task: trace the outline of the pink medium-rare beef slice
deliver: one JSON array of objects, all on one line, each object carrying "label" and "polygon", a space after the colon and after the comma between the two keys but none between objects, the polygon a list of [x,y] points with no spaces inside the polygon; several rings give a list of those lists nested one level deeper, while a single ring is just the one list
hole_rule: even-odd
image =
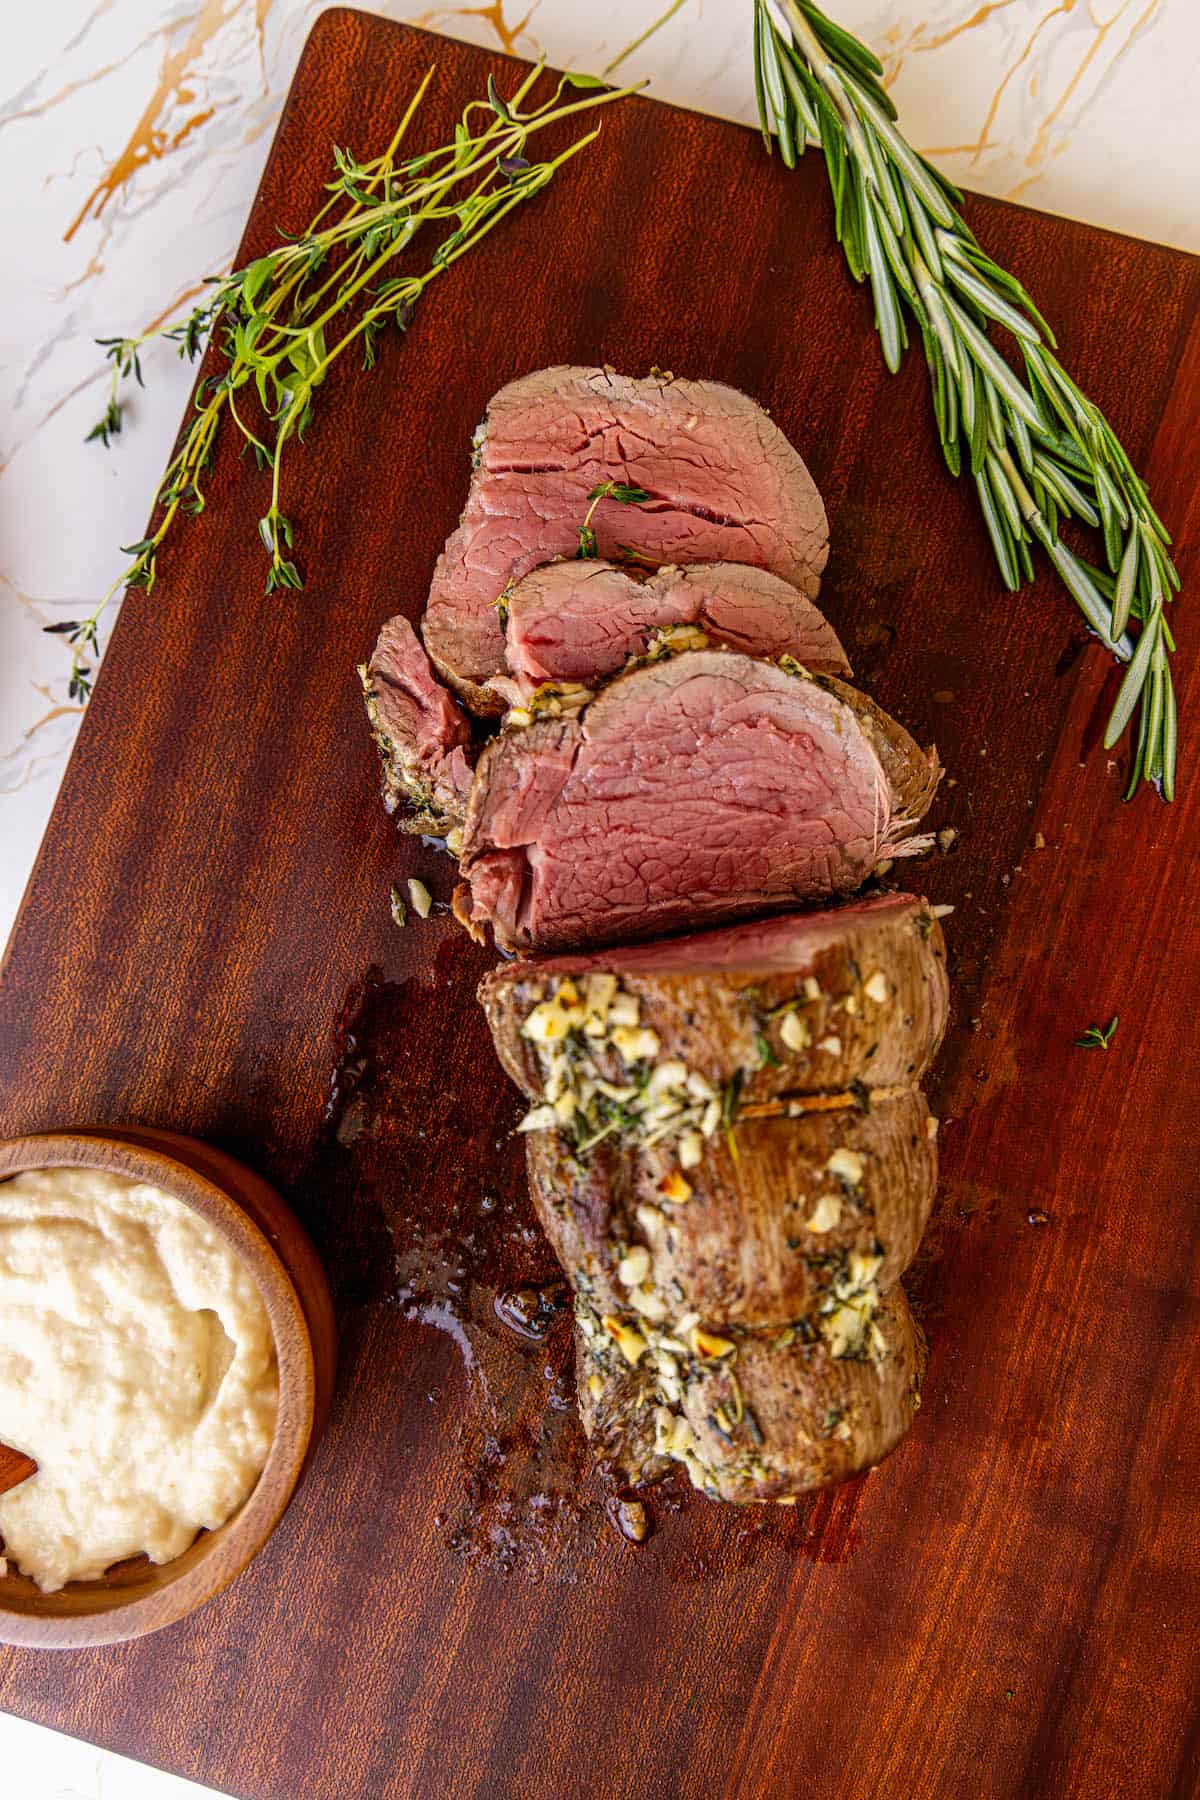
[{"label": "pink medium-rare beef slice", "polygon": [[931,802],[940,772],[935,753],[924,754],[896,722],[844,684],[724,650],[703,650],[635,668],[569,717],[537,718],[524,729],[502,731],[481,756],[463,831],[462,860],[475,924],[489,923],[501,948],[525,950],[661,935],[855,890],[882,858],[915,854],[929,845],[911,834]]},{"label": "pink medium-rare beef slice", "polygon": [[397,615],[383,625],[369,664],[360,667],[368,718],[381,758],[384,805],[390,813],[405,799],[415,811],[403,821],[403,829],[443,836],[462,828],[473,775],[473,752],[469,722],[451,694],[437,679],[421,643],[408,619]]},{"label": "pink medium-rare beef slice", "polygon": [[563,681],[594,687],[621,671],[629,659],[644,656],[656,641],[669,644],[672,637],[704,647],[703,640],[774,660],[787,653],[814,672],[849,676],[850,664],[835,631],[809,597],[772,572],[744,564],[712,563],[665,567],[648,577],[605,561],[565,559],[539,567],[515,585],[506,602],[505,653],[510,679],[498,678],[495,685],[506,699],[519,701],[544,681]]},{"label": "pink medium-rare beef slice", "polygon": [[497,604],[507,584],[555,558],[575,556],[592,489],[610,480],[646,491],[650,498],[639,506],[602,498],[590,519],[599,556],[614,560],[628,547],[651,564],[735,562],[767,569],[813,597],[829,548],[827,522],[821,498],[802,460],[777,426],[753,400],[719,383],[625,377],[600,369],[561,367],[536,372],[503,388],[492,401],[476,441],[476,464],[464,513],[436,566],[422,632],[433,663],[475,710],[493,714],[501,707],[486,685],[504,666],[503,630]]}]

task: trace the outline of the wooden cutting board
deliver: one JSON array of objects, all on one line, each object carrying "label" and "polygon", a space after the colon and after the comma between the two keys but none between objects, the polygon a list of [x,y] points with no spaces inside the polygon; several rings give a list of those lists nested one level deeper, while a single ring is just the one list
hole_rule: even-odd
[{"label": "wooden cutting board", "polygon": [[[1107,668],[1052,580],[1012,598],[1001,593],[968,489],[946,479],[935,449],[922,367],[882,374],[866,299],[847,284],[816,159],[787,176],[748,131],[641,100],[605,114],[602,140],[443,283],[373,376],[340,375],[289,478],[307,591],[263,599],[254,472],[223,447],[204,518],[179,537],[153,598],[126,605],[21,912],[4,977],[0,1125],[8,1134],[88,1120],[166,1125],[224,1144],[278,1183],[310,1225],[335,1279],[342,1334],[341,1381],[329,1432],[304,1487],[266,1552],[228,1594],[169,1631],[130,1646],[70,1655],[0,1652],[0,1703],[10,1710],[257,1800],[376,1800],[382,1796],[938,1796],[1191,1795],[1200,1762],[1195,1699],[1199,1532],[1196,1021],[1200,1014],[1200,691],[1191,603],[1177,609],[1183,746],[1180,799],[1119,804],[1125,764],[1095,745]],[[474,1492],[456,1434],[479,1402],[451,1341],[398,1306],[387,1217],[410,1236],[427,1217],[451,1244],[499,1209],[513,1255],[544,1273],[544,1252],[525,1236],[516,1110],[472,998],[487,959],[444,918],[395,930],[388,885],[412,873],[449,895],[445,860],[395,833],[381,811],[354,670],[390,610],[419,614],[435,555],[463,504],[469,436],[494,389],[529,368],[568,360],[718,377],[763,401],[807,458],[829,506],[833,549],[822,597],[865,682],[949,767],[935,822],[960,834],[913,879],[949,903],[956,1020],[931,1089],[945,1121],[940,1209],[912,1284],[933,1345],[923,1411],[909,1440],[881,1470],[790,1514],[656,1503],[659,1530],[640,1550],[610,1532],[503,1575],[505,1524],[465,1551],[454,1525]],[[969,216],[1059,327],[1067,359],[1145,469],[1196,593],[1200,268],[1185,255],[980,199]],[[422,130],[442,132],[505,60],[345,10],[322,16],[305,51],[242,247],[257,255],[314,210],[333,142],[378,147],[427,63],[439,64]],[[1120,1012],[1109,1053],[1072,1048],[1077,1032]],[[544,1407],[536,1346],[522,1431]],[[364,1079],[376,1111],[354,1113]]]}]

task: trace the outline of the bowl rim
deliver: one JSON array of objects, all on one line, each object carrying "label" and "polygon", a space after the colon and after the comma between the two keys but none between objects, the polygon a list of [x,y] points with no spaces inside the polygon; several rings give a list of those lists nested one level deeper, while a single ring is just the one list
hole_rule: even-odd
[{"label": "bowl rim", "polygon": [[[221,1529],[224,1555],[215,1559],[202,1552],[190,1566],[148,1591],[113,1589],[113,1604],[91,1612],[26,1612],[7,1605],[0,1591],[0,1642],[27,1648],[75,1648],[123,1641],[172,1624],[229,1586],[263,1547],[286,1509],[305,1465],[318,1407],[314,1347],[301,1298],[282,1260],[263,1231],[228,1191],[178,1158],[142,1142],[122,1139],[119,1127],[88,1126],[0,1139],[0,1185],[23,1172],[59,1167],[90,1168],[122,1175],[159,1188],[197,1212],[225,1238],[252,1273],[271,1326],[280,1381],[275,1428],[267,1458],[249,1495]],[[171,1562],[152,1567],[170,1570]]]}]

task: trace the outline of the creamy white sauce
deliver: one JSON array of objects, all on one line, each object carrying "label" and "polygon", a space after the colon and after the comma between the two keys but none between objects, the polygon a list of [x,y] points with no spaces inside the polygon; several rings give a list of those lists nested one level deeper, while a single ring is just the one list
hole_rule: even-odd
[{"label": "creamy white sauce", "polygon": [[39,1472],[0,1498],[0,1529],[7,1557],[46,1591],[99,1575],[116,1561],[144,1552],[156,1563],[168,1562],[189,1547],[199,1529],[222,1525],[249,1495],[266,1460],[276,1421],[277,1373],[272,1332],[256,1283],[227,1241],[193,1210],[158,1189],[99,1171],[61,1168],[23,1174],[0,1185],[0,1441],[35,1458]]}]

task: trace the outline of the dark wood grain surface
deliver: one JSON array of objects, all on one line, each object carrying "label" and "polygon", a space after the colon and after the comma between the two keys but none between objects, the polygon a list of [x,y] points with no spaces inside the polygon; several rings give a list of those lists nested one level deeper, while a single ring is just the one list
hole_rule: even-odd
[{"label": "dark wood grain surface", "polygon": [[[290,479],[306,592],[263,599],[256,477],[225,447],[203,519],[180,537],[153,596],[126,605],[19,919],[4,976],[0,1125],[7,1134],[95,1119],[171,1127],[226,1145],[281,1187],[309,1224],[333,1273],[343,1344],[332,1423],[304,1486],[266,1551],[232,1590],[191,1619],[137,1645],[77,1654],[0,1653],[2,1706],[256,1800],[372,1800],[385,1796],[760,1796],[1191,1796],[1200,1776],[1196,1691],[1200,1550],[1197,1401],[1200,934],[1196,636],[1188,600],[1177,610],[1183,746],[1180,800],[1120,805],[1125,760],[1096,748],[1097,706],[1112,677],[1051,580],[1012,598],[1001,593],[968,490],[947,480],[934,447],[922,367],[882,374],[866,300],[847,286],[816,161],[788,177],[749,132],[639,100],[607,114],[601,141],[442,284],[373,376],[333,381]],[[496,387],[538,364],[601,361],[732,381],[766,404],[806,457],[827,500],[834,544],[822,597],[867,686],[948,764],[936,822],[960,833],[915,879],[948,902],[956,1021],[931,1090],[944,1119],[942,1200],[912,1284],[933,1344],[923,1409],[909,1440],[881,1470],[761,1530],[750,1515],[669,1517],[641,1551],[609,1533],[570,1566],[504,1576],[454,1550],[443,1527],[464,1479],[452,1427],[472,1403],[452,1344],[389,1304],[390,1252],[374,1187],[325,1112],[346,1019],[373,968],[412,1016],[396,1037],[390,1202],[418,1212],[487,1196],[520,1206],[521,1164],[506,1136],[517,1114],[472,998],[486,955],[453,945],[446,917],[399,933],[388,918],[388,884],[415,873],[445,898],[449,870],[383,819],[353,668],[390,610],[419,614],[434,558],[466,494],[468,437]],[[1183,255],[994,203],[970,202],[971,221],[1059,325],[1065,356],[1145,469],[1196,592],[1200,276]],[[373,149],[434,55],[439,69],[427,108],[442,130],[504,60],[347,11],[323,16],[305,52],[246,236],[250,255],[314,210],[332,141]],[[1120,1012],[1109,1053],[1072,1049],[1078,1030]]]}]

